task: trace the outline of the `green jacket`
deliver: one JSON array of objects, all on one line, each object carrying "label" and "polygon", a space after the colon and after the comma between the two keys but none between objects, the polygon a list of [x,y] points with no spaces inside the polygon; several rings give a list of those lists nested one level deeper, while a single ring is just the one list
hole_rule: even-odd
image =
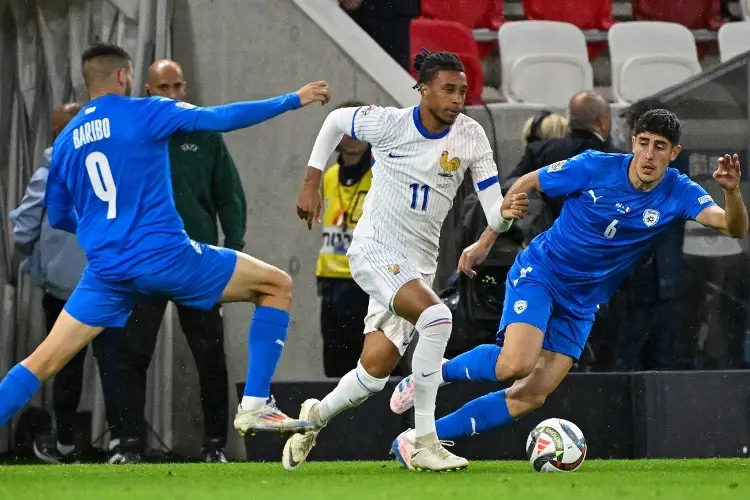
[{"label": "green jacket", "polygon": [[225,236],[224,247],[240,250],[244,247],[244,237],[246,229],[246,201],[238,173],[221,135],[216,133],[195,132],[178,134],[171,138],[169,147],[172,182],[176,207],[184,223],[185,230],[192,240],[218,246],[218,236],[217,215]]}]

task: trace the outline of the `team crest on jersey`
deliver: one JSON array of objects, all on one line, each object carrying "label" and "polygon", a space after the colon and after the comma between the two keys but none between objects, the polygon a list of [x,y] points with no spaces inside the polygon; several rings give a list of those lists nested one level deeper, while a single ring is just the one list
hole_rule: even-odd
[{"label": "team crest on jersey", "polygon": [[561,170],[566,160],[562,160],[554,163],[549,166],[547,170],[549,172],[553,172]]},{"label": "team crest on jersey", "polygon": [[516,314],[520,314],[524,312],[527,308],[527,301],[525,300],[517,300],[514,304],[513,309]]},{"label": "team crest on jersey", "polygon": [[438,175],[445,177],[453,177],[453,173],[457,171],[460,167],[461,162],[459,158],[455,157],[449,160],[449,155],[448,151],[443,151],[440,158],[440,167],[442,171]]},{"label": "team crest on jersey", "polygon": [[400,266],[395,264],[390,266],[387,269],[387,271],[393,275],[396,275],[400,273]]},{"label": "team crest on jersey", "polygon": [[660,215],[659,211],[652,209],[646,209],[643,214],[643,221],[646,226],[651,227],[655,225],[658,222]]}]

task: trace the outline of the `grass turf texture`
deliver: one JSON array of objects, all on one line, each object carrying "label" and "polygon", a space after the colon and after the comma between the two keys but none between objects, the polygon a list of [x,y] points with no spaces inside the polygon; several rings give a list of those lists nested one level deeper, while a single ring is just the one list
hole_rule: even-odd
[{"label": "grass turf texture", "polygon": [[588,461],[575,473],[537,473],[525,462],[471,462],[467,471],[448,473],[417,473],[404,470],[394,462],[309,462],[296,472],[288,473],[277,463],[189,464],[146,464],[142,465],[0,466],[0,499],[125,499],[168,498],[189,499],[258,498],[307,500],[318,499],[442,499],[573,498],[577,500],[621,498],[644,499],[750,499],[750,459],[726,460],[682,460]]}]

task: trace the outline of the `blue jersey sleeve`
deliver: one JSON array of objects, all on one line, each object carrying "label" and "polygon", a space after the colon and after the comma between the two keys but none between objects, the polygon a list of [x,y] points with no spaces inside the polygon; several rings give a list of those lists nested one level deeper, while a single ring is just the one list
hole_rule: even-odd
[{"label": "blue jersey sleeve", "polygon": [[691,220],[695,220],[702,210],[716,204],[712,198],[703,187],[693,181],[686,174],[681,174],[678,178],[676,185],[677,189],[675,194],[681,208],[684,219]]},{"label": "blue jersey sleeve", "polygon": [[61,171],[61,163],[56,159],[60,157],[58,153],[62,148],[62,146],[56,146],[53,150],[52,159],[49,168],[44,198],[44,205],[47,207],[65,211],[72,210],[74,206],[74,200],[64,180],[64,175]]},{"label": "blue jersey sleeve", "polygon": [[560,161],[544,167],[539,170],[539,182],[542,191],[548,196],[553,198],[567,196],[585,190],[589,185],[593,178],[593,173],[596,167],[596,159],[588,151],[569,159]]},{"label": "blue jersey sleeve", "polygon": [[295,92],[274,98],[258,101],[239,102],[220,106],[208,107],[199,107],[185,102],[173,100],[169,98],[151,98],[149,102],[150,110],[147,116],[145,125],[152,137],[157,140],[165,140],[180,131],[187,132],[199,131],[216,132],[227,132],[255,125],[285,112],[302,107],[299,97]]}]

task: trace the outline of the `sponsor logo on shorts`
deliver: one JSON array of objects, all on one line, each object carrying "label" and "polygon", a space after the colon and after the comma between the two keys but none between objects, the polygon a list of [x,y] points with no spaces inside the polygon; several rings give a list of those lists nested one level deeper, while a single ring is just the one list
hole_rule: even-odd
[{"label": "sponsor logo on shorts", "polygon": [[698,203],[702,205],[713,201],[711,196],[707,194],[698,198]]},{"label": "sponsor logo on shorts", "polygon": [[517,300],[514,304],[513,309],[516,314],[520,314],[524,312],[527,308],[527,301],[525,300]]},{"label": "sponsor logo on shorts", "polygon": [[395,264],[387,267],[387,271],[393,275],[396,275],[400,273],[400,266]]},{"label": "sponsor logo on shorts", "polygon": [[652,209],[646,209],[643,214],[643,221],[646,226],[650,227],[654,226],[658,222],[660,215],[659,211]]}]

